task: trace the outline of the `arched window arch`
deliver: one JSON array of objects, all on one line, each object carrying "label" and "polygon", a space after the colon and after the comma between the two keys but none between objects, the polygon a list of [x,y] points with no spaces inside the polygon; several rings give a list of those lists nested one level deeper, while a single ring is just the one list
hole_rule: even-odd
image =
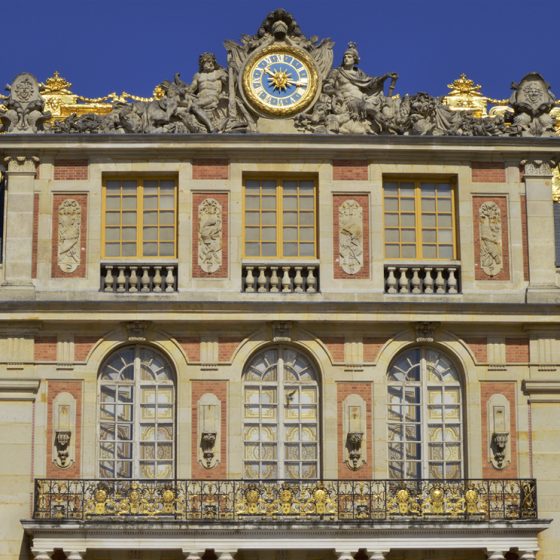
[{"label": "arched window arch", "polygon": [[462,387],[459,373],[451,360],[439,350],[427,347],[416,347],[405,350],[396,357],[388,370],[388,396],[387,400],[389,475],[391,479],[414,479],[421,478],[444,479],[455,479],[463,477],[463,432]]},{"label": "arched window arch", "polygon": [[291,347],[274,346],[255,354],[246,365],[243,374],[243,404],[244,478],[249,479],[317,479],[320,471],[319,418],[319,395],[318,374],[310,359],[303,353]]},{"label": "arched window arch", "polygon": [[105,361],[100,369],[98,399],[99,412],[98,469],[100,478],[133,478],[164,479],[173,478],[175,470],[175,378],[172,367],[166,359],[154,349],[139,345],[123,347],[112,353]]}]

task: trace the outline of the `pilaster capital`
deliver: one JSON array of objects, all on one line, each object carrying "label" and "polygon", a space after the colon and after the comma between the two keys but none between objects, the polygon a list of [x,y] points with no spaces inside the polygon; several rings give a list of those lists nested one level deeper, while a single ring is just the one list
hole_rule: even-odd
[{"label": "pilaster capital", "polygon": [[521,161],[521,163],[524,167],[524,174],[525,178],[529,177],[548,178],[552,178],[553,174],[553,169],[557,163],[555,159],[529,159]]},{"label": "pilaster capital", "polygon": [[36,167],[39,162],[39,158],[35,156],[24,155],[20,156],[8,156],[4,158],[4,162],[6,163],[8,175],[28,175],[30,174],[35,175],[36,171]]}]

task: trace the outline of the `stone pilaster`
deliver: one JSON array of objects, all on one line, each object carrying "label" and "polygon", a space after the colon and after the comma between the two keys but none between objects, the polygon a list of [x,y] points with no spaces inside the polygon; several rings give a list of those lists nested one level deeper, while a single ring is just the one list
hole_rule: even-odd
[{"label": "stone pilaster", "polygon": [[17,287],[32,287],[32,279],[33,217],[33,195],[37,158],[28,156],[11,156],[6,158],[8,181],[7,187],[6,210],[7,221],[5,229],[6,238],[4,263],[5,271],[5,285]]},{"label": "stone pilaster", "polygon": [[554,289],[555,277],[555,248],[554,223],[552,197],[552,162],[544,160],[525,160],[524,165],[525,173],[524,177],[526,188],[527,220],[528,239],[530,240],[529,253],[529,290]]}]

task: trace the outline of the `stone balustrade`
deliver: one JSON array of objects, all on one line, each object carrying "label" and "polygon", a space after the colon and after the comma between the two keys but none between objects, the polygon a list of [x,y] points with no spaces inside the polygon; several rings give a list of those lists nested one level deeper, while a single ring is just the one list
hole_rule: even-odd
[{"label": "stone balustrade", "polygon": [[277,263],[273,264],[244,264],[242,268],[242,291],[246,293],[317,293],[319,289],[319,266],[316,264],[286,264]]},{"label": "stone balustrade", "polygon": [[457,294],[461,292],[460,279],[460,266],[453,264],[392,264],[384,266],[385,289],[385,293],[390,294]]},{"label": "stone balustrade", "polygon": [[137,264],[129,263],[125,264],[101,263],[101,291],[115,293],[171,293],[177,291],[177,281],[178,267],[176,263],[168,264]]}]

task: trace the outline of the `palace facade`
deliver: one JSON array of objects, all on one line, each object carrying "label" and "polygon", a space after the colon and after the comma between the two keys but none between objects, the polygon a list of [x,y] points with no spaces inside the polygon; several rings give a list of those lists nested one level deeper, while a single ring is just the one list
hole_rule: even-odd
[{"label": "palace facade", "polygon": [[506,100],[491,100],[463,75],[445,98],[398,94],[396,73],[372,76],[363,71],[357,46],[350,42],[341,61],[333,61],[333,42],[307,38],[291,15],[279,9],[267,16],[257,34],[225,44],[229,66],[222,68],[212,53],[200,55],[200,70],[188,85],[178,76],[157,86],[151,99],[125,94],[93,100],[75,94],[58,73],[41,85],[32,74],[20,74],[0,102],[3,217],[0,301],[0,559],[5,560],[369,560],[560,560],[560,287],[556,254],[560,108],[546,81],[537,72],[523,77]]}]

